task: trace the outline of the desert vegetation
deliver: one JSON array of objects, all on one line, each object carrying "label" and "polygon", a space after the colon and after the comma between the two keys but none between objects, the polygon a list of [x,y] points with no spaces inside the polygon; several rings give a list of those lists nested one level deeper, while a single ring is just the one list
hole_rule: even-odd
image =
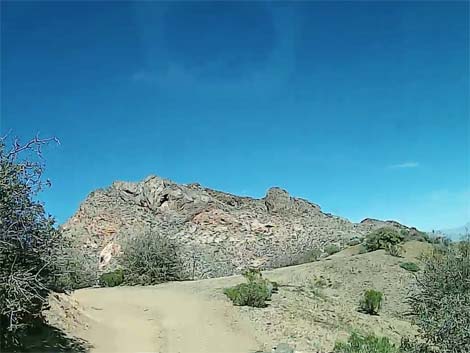
[{"label": "desert vegetation", "polygon": [[378,337],[372,334],[366,335],[362,335],[354,331],[349,338],[347,342],[337,342],[334,348],[334,353],[399,353],[399,349],[395,344],[391,343],[389,339],[385,337]]},{"label": "desert vegetation", "polygon": [[152,285],[169,281],[178,281],[187,278],[183,271],[181,255],[176,242],[154,231],[149,230],[140,234],[134,235],[130,237],[124,242],[123,249],[123,255],[119,258],[119,262],[122,267],[123,277],[122,283],[129,285]]},{"label": "desert vegetation", "polygon": [[389,251],[395,247],[396,247],[405,240],[405,236],[397,230],[393,228],[386,227],[382,227],[368,234],[366,237],[364,244],[368,252],[369,251],[373,251],[381,249],[387,250]]},{"label": "desert vegetation", "polygon": [[334,244],[329,244],[331,245],[327,245],[324,250],[328,255],[332,255],[340,251],[341,250],[339,246]]},{"label": "desert vegetation", "polygon": [[271,299],[272,294],[277,292],[278,288],[278,284],[262,277],[261,271],[256,269],[249,269],[243,274],[248,283],[242,283],[224,290],[225,295],[237,306],[248,306],[262,308],[267,306],[267,302]]},{"label": "desert vegetation", "polygon": [[438,251],[434,251],[423,259],[424,266],[417,276],[417,280],[409,295],[409,302],[414,320],[420,329],[420,339],[425,343],[418,346],[420,350],[426,349],[431,352],[435,351],[445,353],[470,351],[470,310],[470,243],[468,238]]},{"label": "desert vegetation", "polygon": [[[54,219],[46,213],[42,205],[35,198],[38,192],[49,185],[48,181],[43,179],[42,147],[49,143],[58,141],[54,139],[41,139],[37,137],[24,144],[15,139],[11,147],[6,146],[6,137],[0,140],[0,287],[0,325],[1,329],[0,348],[4,351],[26,351],[31,348],[24,345],[28,338],[47,326],[41,315],[41,310],[46,303],[48,295],[52,290],[61,291],[68,289],[66,278],[75,275],[73,267],[66,268],[61,265],[68,262],[71,256],[68,252],[69,246],[68,242],[54,226]],[[64,342],[68,340],[58,332],[56,337]],[[71,339],[70,344],[79,349]]]},{"label": "desert vegetation", "polygon": [[379,291],[371,289],[366,291],[365,292],[360,302],[359,307],[360,311],[372,315],[377,315],[382,305],[383,297],[383,293]]},{"label": "desert vegetation", "polygon": [[417,272],[421,269],[420,268],[416,263],[412,262],[405,262],[400,264],[400,267],[410,272]]}]

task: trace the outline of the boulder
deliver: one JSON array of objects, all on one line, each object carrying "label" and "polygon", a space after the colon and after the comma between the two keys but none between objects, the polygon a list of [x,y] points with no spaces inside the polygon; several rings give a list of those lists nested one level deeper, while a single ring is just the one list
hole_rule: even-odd
[{"label": "boulder", "polygon": [[293,201],[288,192],[278,187],[273,187],[268,190],[264,200],[267,209],[269,213],[285,212],[291,210],[293,206]]}]

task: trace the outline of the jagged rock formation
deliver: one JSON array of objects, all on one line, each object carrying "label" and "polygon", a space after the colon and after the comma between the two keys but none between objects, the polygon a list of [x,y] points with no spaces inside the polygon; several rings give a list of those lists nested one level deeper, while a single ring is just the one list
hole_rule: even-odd
[{"label": "jagged rock formation", "polygon": [[[263,200],[237,196],[205,188],[198,184],[181,185],[155,176],[150,176],[140,183],[116,182],[109,187],[92,192],[81,206],[76,214],[62,226],[64,233],[78,238],[83,245],[97,253],[97,259],[106,247],[116,249],[124,238],[150,229],[171,238],[180,243],[187,272],[191,277],[200,278],[215,277],[237,273],[249,266],[259,266],[263,268],[279,267],[298,263],[307,260],[312,249],[322,249],[326,244],[334,243],[341,246],[353,238],[361,238],[372,229],[385,225],[396,227],[405,227],[395,222],[385,222],[367,219],[357,225],[345,219],[322,212],[319,206],[302,199],[291,197],[288,192],[279,188],[270,188]],[[111,251],[105,251],[106,255],[106,266],[110,259]]]}]

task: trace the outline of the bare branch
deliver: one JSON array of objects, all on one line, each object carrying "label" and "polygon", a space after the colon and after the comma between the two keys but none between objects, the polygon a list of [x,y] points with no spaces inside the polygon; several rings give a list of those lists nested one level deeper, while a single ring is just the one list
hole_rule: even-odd
[{"label": "bare branch", "polygon": [[8,153],[6,157],[9,159],[15,159],[20,152],[31,149],[35,151],[42,160],[42,152],[41,147],[51,142],[55,142],[56,144],[60,145],[59,139],[55,137],[45,138],[44,139],[40,138],[38,134],[36,136],[25,144],[21,145],[18,138],[14,139],[12,148]]}]

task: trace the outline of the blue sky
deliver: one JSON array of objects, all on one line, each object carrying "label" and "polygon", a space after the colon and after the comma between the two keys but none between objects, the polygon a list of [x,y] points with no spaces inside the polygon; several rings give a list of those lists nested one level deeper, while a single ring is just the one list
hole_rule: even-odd
[{"label": "blue sky", "polygon": [[118,180],[137,181],[152,173],[183,183],[199,182],[207,187],[261,198],[269,186],[279,186],[321,205],[324,210],[358,221],[366,217],[397,220],[427,230],[459,226],[470,219],[469,102],[469,2],[319,2],[277,3],[256,2],[231,3],[97,2],[21,2],[1,2],[1,132],[9,131],[25,140],[38,132],[59,137],[62,145],[46,149],[47,174],[54,186],[40,196],[49,212],[62,222],[72,215],[90,191]]}]

